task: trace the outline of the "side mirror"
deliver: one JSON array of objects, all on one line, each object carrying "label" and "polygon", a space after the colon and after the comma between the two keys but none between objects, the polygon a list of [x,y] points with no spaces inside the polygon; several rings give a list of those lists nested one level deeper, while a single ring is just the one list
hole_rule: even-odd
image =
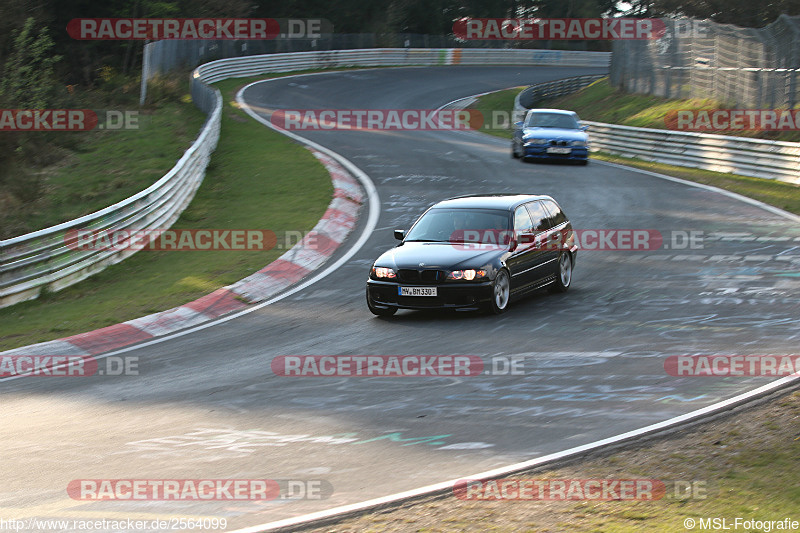
[{"label": "side mirror", "polygon": [[523,125],[523,121],[517,121],[519,122],[514,122],[514,128],[518,129],[522,129]]},{"label": "side mirror", "polygon": [[401,241],[404,239],[405,235],[405,230],[399,229],[395,229],[394,232],[394,238]]},{"label": "side mirror", "polygon": [[514,252],[516,250],[518,246],[518,242],[516,238],[512,237],[509,244],[509,250],[510,252]]},{"label": "side mirror", "polygon": [[583,125],[579,128],[583,131],[587,131],[589,128],[589,126],[587,125]]}]

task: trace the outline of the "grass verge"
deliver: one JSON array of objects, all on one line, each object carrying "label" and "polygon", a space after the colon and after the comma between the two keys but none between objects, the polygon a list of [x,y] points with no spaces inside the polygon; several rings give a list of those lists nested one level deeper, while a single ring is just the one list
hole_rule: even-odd
[{"label": "grass verge", "polygon": [[[670,110],[690,107],[686,100],[667,100],[649,96],[616,94],[602,79],[577,93],[556,99],[540,102],[538,107],[551,107],[575,110],[582,119],[599,122],[622,124],[640,127],[660,127],[652,121],[658,116],[662,117]],[[657,163],[593,151],[592,158],[626,165],[713,186],[753,198],[795,214],[800,214],[800,186],[771,180]],[[496,110],[508,114],[513,107],[513,99],[522,88],[513,88],[482,96],[468,108],[481,111],[484,117],[491,117]],[[492,127],[491,121],[479,131],[511,140],[511,127]]]},{"label": "grass verge", "polygon": [[480,97],[467,108],[478,111],[483,118],[483,122],[479,131],[497,136],[510,139],[511,135],[511,111],[514,106],[514,102],[516,95],[526,87],[515,87],[517,88],[508,89],[490,93]]},{"label": "grass verge", "polygon": [[43,194],[33,201],[22,202],[9,195],[0,194],[3,209],[0,215],[0,238],[8,238],[44,228],[94,212],[120,201],[150,186],[164,175],[193,143],[206,117],[187,99],[180,101],[171,101],[137,110],[137,129],[100,130],[60,133],[72,136],[73,149],[60,148],[60,161],[37,171],[43,178]]},{"label": "grass verge", "polygon": [[[319,533],[406,531],[447,532],[475,531],[548,533],[564,531],[618,533],[650,531],[734,530],[735,519],[765,521],[800,520],[800,487],[797,482],[797,470],[800,458],[800,392],[794,392],[730,416],[612,453],[599,454],[559,468],[541,469],[505,479],[565,480],[582,479],[654,479],[664,481],[668,490],[662,499],[648,501],[535,501],[465,501],[449,495],[404,508],[367,514],[325,527],[307,529]],[[724,518],[726,527],[702,528],[699,519]],[[740,524],[738,531],[774,531],[779,528],[747,528]],[[688,483],[704,491],[690,492],[675,481]],[[686,519],[694,520],[694,528],[684,527]]]},{"label": "grass verge", "polygon": [[[329,174],[307,149],[253,120],[235,106],[235,91],[249,81],[238,79],[217,83],[225,99],[219,144],[210,164],[205,179],[192,202],[173,227],[191,229],[268,229],[277,232],[310,230],[322,216],[331,198],[333,190]],[[0,310],[0,350],[58,338],[107,326],[180,305],[247,276],[277,258],[284,251],[275,249],[263,252],[241,251],[141,252],[69,288]]]}]

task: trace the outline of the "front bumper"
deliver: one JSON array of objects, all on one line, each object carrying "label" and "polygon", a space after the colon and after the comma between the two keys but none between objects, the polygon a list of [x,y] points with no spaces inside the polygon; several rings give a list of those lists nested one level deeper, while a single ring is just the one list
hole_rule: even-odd
[{"label": "front bumper", "polygon": [[569,154],[555,154],[547,152],[548,145],[530,145],[523,147],[523,153],[522,157],[526,159],[542,159],[565,160],[574,160],[576,161],[587,160],[589,152],[587,147],[570,147],[571,149]]},{"label": "front bumper", "polygon": [[[427,284],[419,283],[401,283],[375,280],[369,279],[367,283],[367,292],[374,306],[404,309],[477,309],[484,303],[490,301],[493,296],[492,281],[468,283]],[[437,287],[437,297],[419,296],[400,296],[398,288],[404,286]]]}]

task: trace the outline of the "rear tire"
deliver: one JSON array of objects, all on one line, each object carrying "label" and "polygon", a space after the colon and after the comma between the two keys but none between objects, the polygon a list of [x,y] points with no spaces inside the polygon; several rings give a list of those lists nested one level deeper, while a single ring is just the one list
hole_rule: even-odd
[{"label": "rear tire", "polygon": [[515,145],[512,141],[511,150],[511,154],[512,158],[517,159],[521,158],[520,157],[520,156],[517,152],[515,146]]},{"label": "rear tire", "polygon": [[500,314],[505,312],[508,306],[510,299],[511,290],[510,278],[508,273],[505,269],[501,269],[498,273],[492,285],[493,292],[491,300],[488,305],[488,310],[493,314]]},{"label": "rear tire", "polygon": [[366,296],[369,311],[378,316],[385,317],[389,317],[395,314],[398,308],[392,307],[378,307],[374,305],[369,294],[369,290],[367,287]]},{"label": "rear tire", "polygon": [[550,287],[550,292],[557,293],[562,293],[567,291],[571,284],[573,263],[570,253],[564,251],[559,258],[558,269],[556,276],[556,280]]}]

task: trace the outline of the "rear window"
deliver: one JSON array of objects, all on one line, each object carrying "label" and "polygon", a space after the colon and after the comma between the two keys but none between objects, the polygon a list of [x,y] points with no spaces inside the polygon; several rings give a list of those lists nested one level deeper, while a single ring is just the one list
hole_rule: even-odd
[{"label": "rear window", "polygon": [[549,223],[549,215],[539,200],[525,204],[533,221],[534,229],[539,231],[548,229],[552,227]]},{"label": "rear window", "polygon": [[551,222],[550,227],[554,227],[559,225],[567,221],[567,217],[566,216],[558,205],[554,201],[548,200],[543,200],[544,204],[551,216]]}]

